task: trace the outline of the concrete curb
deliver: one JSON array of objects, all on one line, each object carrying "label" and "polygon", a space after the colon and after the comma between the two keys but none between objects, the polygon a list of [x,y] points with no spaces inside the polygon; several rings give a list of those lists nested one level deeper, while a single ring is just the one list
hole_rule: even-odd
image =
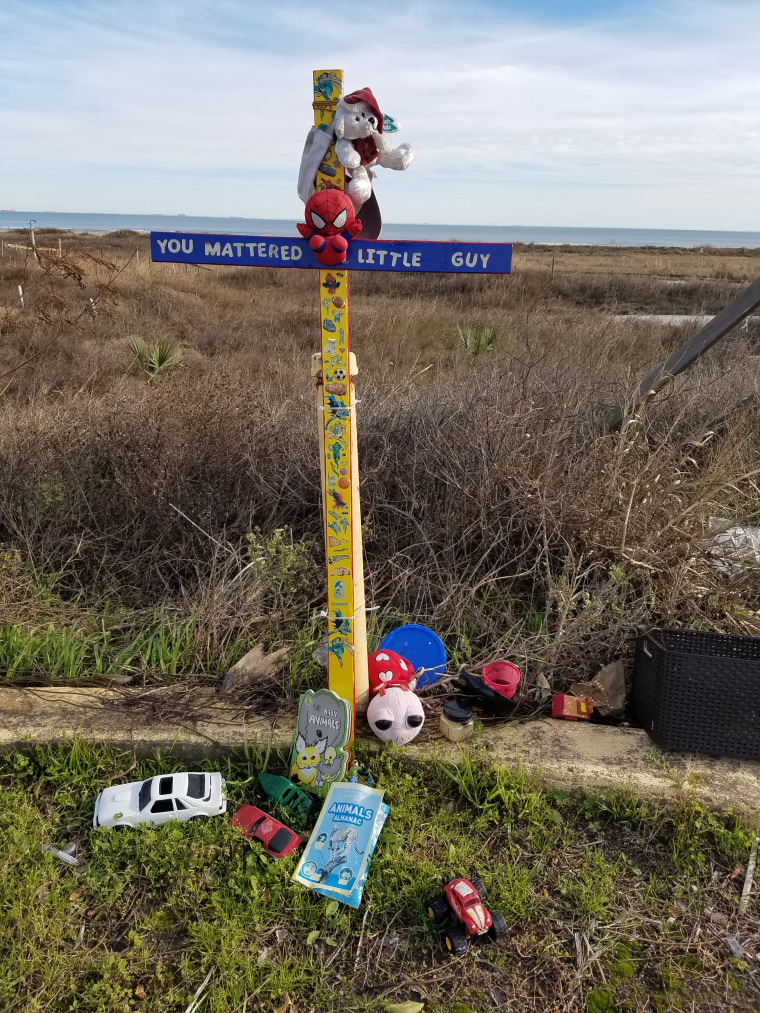
[{"label": "concrete curb", "polygon": [[[88,742],[108,742],[142,756],[158,749],[188,756],[218,756],[253,745],[266,748],[272,738],[273,746],[287,753],[295,730],[295,715],[252,715],[251,709],[221,698],[212,690],[166,686],[146,690],[60,687],[0,688],[0,749],[56,742],[76,736]],[[520,768],[530,778],[538,778],[548,789],[597,793],[607,788],[628,790],[640,798],[676,801],[688,794],[712,809],[738,812],[760,823],[760,762],[673,754],[658,755],[646,733],[637,729],[542,719],[524,723],[491,723],[466,745],[469,751],[482,754],[505,768]],[[405,752],[415,758],[435,756],[448,762],[460,762],[462,748],[439,736],[432,720]],[[362,742],[374,748],[379,744],[371,738]]]}]

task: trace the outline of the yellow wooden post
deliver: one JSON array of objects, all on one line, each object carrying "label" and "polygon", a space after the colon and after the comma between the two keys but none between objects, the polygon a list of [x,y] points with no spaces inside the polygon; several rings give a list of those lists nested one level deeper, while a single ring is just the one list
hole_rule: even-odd
[{"label": "yellow wooden post", "polygon": [[[351,380],[351,359],[349,334],[348,271],[337,267],[319,270],[319,286],[321,337],[321,397],[317,398],[322,454],[323,505],[327,567],[328,687],[350,703],[353,722],[357,707],[366,706],[368,695],[366,624],[364,605],[363,572],[354,389]],[[329,127],[343,89],[343,73],[339,70],[319,70],[314,72],[313,89],[314,122],[316,127]],[[322,164],[329,171],[317,170],[315,188],[345,187],[345,172],[331,144]]]}]

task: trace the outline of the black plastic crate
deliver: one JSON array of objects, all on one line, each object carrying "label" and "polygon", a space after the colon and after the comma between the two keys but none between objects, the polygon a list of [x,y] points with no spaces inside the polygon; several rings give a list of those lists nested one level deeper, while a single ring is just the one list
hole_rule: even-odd
[{"label": "black plastic crate", "polygon": [[696,752],[752,759],[760,759],[760,638],[664,628],[656,628],[638,636],[636,643],[633,683],[633,713],[657,745],[665,750]]}]

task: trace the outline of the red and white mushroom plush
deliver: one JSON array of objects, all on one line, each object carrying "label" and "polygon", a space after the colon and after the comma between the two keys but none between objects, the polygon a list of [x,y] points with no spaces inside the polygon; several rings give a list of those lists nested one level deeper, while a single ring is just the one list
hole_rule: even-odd
[{"label": "red and white mushroom plush", "polygon": [[408,689],[415,688],[409,684],[414,679],[414,670],[412,664],[394,651],[381,648],[369,656],[368,661],[370,693],[374,695],[393,687]]}]

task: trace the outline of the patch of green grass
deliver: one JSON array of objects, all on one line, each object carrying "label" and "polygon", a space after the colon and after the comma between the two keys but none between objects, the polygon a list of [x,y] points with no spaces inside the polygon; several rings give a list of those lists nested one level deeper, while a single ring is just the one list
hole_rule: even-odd
[{"label": "patch of green grass", "polygon": [[[202,1008],[225,1013],[274,1010],[290,997],[298,1008],[367,1012],[409,999],[415,982],[424,988],[429,1013],[448,1013],[457,1008],[483,1009],[489,987],[504,990],[508,1008],[531,1009],[538,989],[546,995],[567,995],[581,983],[592,1013],[642,1008],[653,994],[668,1009],[681,981],[704,1007],[727,989],[741,1001],[752,991],[747,969],[731,967],[731,982],[686,966],[682,948],[642,946],[636,936],[687,942],[693,929],[686,914],[673,926],[651,924],[649,909],[665,910],[673,892],[671,836],[702,841],[706,863],[747,860],[738,828],[711,826],[709,841],[692,812],[664,809],[627,798],[598,800],[593,828],[587,818],[588,800],[547,792],[519,772],[490,768],[486,758],[468,754],[457,769],[437,761],[414,763],[394,748],[359,755],[392,807],[370,867],[362,906],[357,912],[290,883],[298,855],[277,862],[246,842],[222,818],[121,832],[91,829],[93,798],[103,787],[189,766],[171,753],[137,759],[122,751],[69,741],[57,746],[0,752],[0,1008],[6,1013],[75,1010],[90,1013],[183,1013],[210,972]],[[454,874],[481,878],[488,890],[487,906],[504,912],[511,935],[500,943],[473,944],[466,956],[451,962],[442,943],[442,929],[427,918],[427,900]],[[259,770],[280,768],[285,759],[253,749],[222,761],[192,761],[191,767],[220,770],[227,781],[230,811],[249,800]],[[580,981],[574,932],[586,934],[609,984],[603,987],[592,964]],[[60,847],[74,840],[85,864],[74,870],[43,850],[44,843]],[[698,890],[716,890],[711,865],[689,875]],[[703,941],[700,958],[721,967],[720,942]],[[624,924],[629,937],[616,945],[607,925]],[[652,835],[653,825],[669,832]],[[621,835],[629,835],[623,855]]]},{"label": "patch of green grass", "polygon": [[629,979],[633,977],[635,973],[636,967],[634,962],[631,958],[631,953],[627,946],[621,944],[615,948],[615,956],[616,960],[612,967],[612,973],[615,978],[622,979]]},{"label": "patch of green grass", "polygon": [[[67,586],[65,571],[40,573],[16,551],[0,551],[0,676],[15,678],[32,677],[61,680],[116,673],[146,673],[179,676],[189,673],[223,674],[252,647],[250,633],[243,617],[224,631],[218,619],[205,614],[202,621],[185,601],[181,607],[162,604],[147,609],[124,604],[114,605],[107,599],[89,600],[84,590]],[[260,593],[262,602],[285,619],[279,633],[292,645],[291,681],[282,688],[295,696],[321,680],[321,669],[311,657],[321,631],[313,622],[306,626],[292,603],[310,582],[315,565],[307,543],[294,541],[287,529],[278,529],[265,538],[258,530],[249,536],[243,574]],[[269,646],[272,650],[281,645],[282,640]]]},{"label": "patch of green grass", "polygon": [[158,606],[148,616],[134,617],[126,621],[106,610],[101,617],[104,625],[98,626],[91,620],[82,625],[68,626],[50,622],[43,626],[10,624],[0,627],[0,672],[9,677],[37,675],[53,680],[85,677],[96,674],[152,672],[167,675],[179,675],[185,672],[225,672],[249,647],[244,641],[231,641],[223,651],[208,652],[197,634],[197,621]]},{"label": "patch of green grass", "polygon": [[586,1005],[587,1013],[617,1013],[618,1008],[616,1004],[612,993],[604,989],[593,989],[587,994],[586,1001]]},{"label": "patch of green grass", "polygon": [[196,645],[194,640],[195,620],[173,615],[160,607],[153,610],[152,616],[140,623],[134,621],[125,628],[97,628],[93,622],[83,627],[60,626],[51,622],[42,627],[28,627],[10,624],[0,628],[0,668],[9,676],[24,674],[43,674],[53,680],[119,672],[150,671],[173,675],[195,668]]},{"label": "patch of green grass", "polygon": [[0,628],[0,666],[9,677],[22,673],[46,673],[51,679],[77,677],[88,670],[95,670],[97,657],[101,654],[102,639],[100,634],[89,636],[81,630],[69,628],[57,629],[52,623],[43,628],[25,629],[19,626],[8,625]]},{"label": "patch of green grass", "polygon": [[591,850],[581,856],[576,867],[561,877],[558,883],[559,891],[571,905],[580,918],[606,919],[616,904],[617,895],[620,888],[619,874],[622,864],[620,859],[610,862],[600,850]]},{"label": "patch of green grass", "polygon": [[727,822],[719,816],[693,800],[686,800],[667,822],[668,837],[674,863],[679,870],[684,871],[704,867],[708,855],[714,851],[729,862],[730,856],[750,845],[752,836],[746,828],[731,821]]}]

